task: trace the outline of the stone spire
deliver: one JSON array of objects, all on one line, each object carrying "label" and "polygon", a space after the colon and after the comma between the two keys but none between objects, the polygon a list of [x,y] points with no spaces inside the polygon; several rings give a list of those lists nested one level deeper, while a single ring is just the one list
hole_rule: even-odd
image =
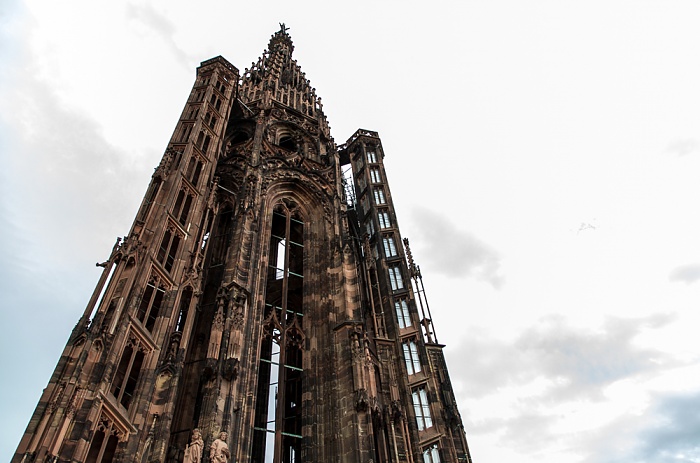
[{"label": "stone spire", "polygon": [[241,100],[247,104],[264,98],[265,93],[269,93],[271,99],[291,108],[310,118],[325,120],[320,99],[296,61],[292,59],[293,43],[285,25],[281,22],[279,31],[272,35],[267,48],[259,59],[251,65],[250,69],[245,69],[241,79],[240,96]]}]

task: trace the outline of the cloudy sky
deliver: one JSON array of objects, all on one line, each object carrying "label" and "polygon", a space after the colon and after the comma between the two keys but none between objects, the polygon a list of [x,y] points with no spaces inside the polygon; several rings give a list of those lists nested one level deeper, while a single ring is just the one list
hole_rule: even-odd
[{"label": "cloudy sky", "polygon": [[511,0],[328,2],[121,2],[4,0],[0,6],[0,322],[0,461],[10,460],[70,331],[81,314],[101,271],[93,265],[106,259],[116,238],[127,233],[151,174],[165,148],[191,88],[199,62],[220,54],[242,70],[258,57],[282,21],[291,28],[296,57],[322,99],[337,142],[342,144],[358,127],[379,131],[387,155],[385,162],[401,228],[422,270],[440,342],[447,344],[446,354],[475,463],[566,463],[700,462],[700,129],[700,1],[581,1]]}]

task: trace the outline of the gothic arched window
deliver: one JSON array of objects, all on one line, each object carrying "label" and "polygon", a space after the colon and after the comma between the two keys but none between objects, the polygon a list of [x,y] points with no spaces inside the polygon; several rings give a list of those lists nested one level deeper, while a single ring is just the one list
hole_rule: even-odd
[{"label": "gothic arched window", "polygon": [[261,347],[253,446],[253,461],[297,462],[300,457],[301,442],[302,376],[302,353],[304,338],[303,328],[304,223],[295,208],[280,204],[273,210],[268,252],[268,264],[263,329],[263,339]]}]

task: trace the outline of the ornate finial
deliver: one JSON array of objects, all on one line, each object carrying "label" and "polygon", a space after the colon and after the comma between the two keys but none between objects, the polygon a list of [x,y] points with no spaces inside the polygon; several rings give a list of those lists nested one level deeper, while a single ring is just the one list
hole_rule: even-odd
[{"label": "ornate finial", "polygon": [[363,241],[362,245],[364,254],[365,254],[365,258],[369,268],[373,268],[375,264],[375,260],[372,252],[368,234],[365,233],[363,237]]},{"label": "ornate finial", "polygon": [[409,240],[407,238],[403,238],[403,241],[406,251],[407,258],[409,266],[410,275],[413,279],[420,273],[413,259],[409,244]]},{"label": "ornate finial", "polygon": [[291,28],[286,27],[285,23],[279,23],[280,27],[280,32],[285,33]]}]

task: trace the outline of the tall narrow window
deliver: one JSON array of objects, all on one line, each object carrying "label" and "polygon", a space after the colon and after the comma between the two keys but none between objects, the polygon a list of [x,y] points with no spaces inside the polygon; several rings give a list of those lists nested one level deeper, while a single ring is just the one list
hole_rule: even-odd
[{"label": "tall narrow window", "polygon": [[195,169],[191,177],[190,178],[191,183],[195,186],[195,189],[197,187],[198,183],[201,173],[203,167],[203,163],[199,160],[196,165]]},{"label": "tall narrow window", "polygon": [[382,188],[375,188],[374,191],[374,197],[376,204],[381,205],[386,204],[386,200],[384,192]]},{"label": "tall narrow window", "polygon": [[193,155],[190,159],[185,175],[196,188],[203,166],[203,163],[198,156]]},{"label": "tall narrow window", "polygon": [[137,314],[137,318],[148,331],[152,331],[161,308],[165,293],[165,287],[160,283],[158,279],[152,277],[148,284],[147,284],[140,302]]},{"label": "tall narrow window", "polygon": [[433,426],[432,417],[431,418],[430,408],[426,391],[424,387],[421,387],[413,390],[412,395],[413,405],[419,431],[422,431]]},{"label": "tall narrow window", "polygon": [[132,402],[132,398],[135,391],[144,357],[144,352],[140,350],[138,344],[135,340],[131,339],[129,343],[124,349],[114,377],[110,391],[117,401],[127,409]]},{"label": "tall narrow window", "polygon": [[372,219],[369,219],[367,223],[366,224],[366,228],[367,234],[371,237],[374,235],[375,231],[374,227],[374,223]]},{"label": "tall narrow window", "polygon": [[268,267],[265,300],[265,315],[258,380],[252,461],[293,463],[299,460],[301,447],[302,370],[303,322],[304,314],[303,297],[304,251],[303,222],[293,209],[279,204],[273,214],[268,256]]},{"label": "tall narrow window", "polygon": [[193,126],[193,124],[184,124],[182,128],[178,141],[182,143],[186,143],[189,139]]},{"label": "tall narrow window", "polygon": [[421,366],[416,343],[412,340],[403,343],[403,349],[405,362],[408,374],[412,375],[421,371]]},{"label": "tall narrow window", "polygon": [[395,291],[404,288],[404,284],[401,273],[400,267],[398,265],[394,265],[389,267],[389,275],[390,279],[391,289]]},{"label": "tall narrow window", "polygon": [[98,426],[93,435],[92,441],[86,458],[85,463],[111,463],[118,443],[118,438],[112,431],[113,427],[113,423],[101,417],[98,423]]},{"label": "tall narrow window", "polygon": [[178,318],[176,324],[175,331],[182,332],[186,323],[193,292],[192,287],[188,287],[183,290],[180,302],[178,314]]},{"label": "tall narrow window", "polygon": [[383,236],[383,244],[386,257],[392,257],[397,256],[397,251],[395,241],[393,236]]},{"label": "tall narrow window", "polygon": [[167,229],[164,235],[156,257],[157,261],[161,263],[166,270],[169,271],[173,268],[180,241],[180,236],[172,229]]},{"label": "tall narrow window", "polygon": [[193,199],[190,193],[184,190],[180,190],[173,209],[173,216],[177,218],[179,222],[183,225],[187,224],[187,220]]},{"label": "tall narrow window", "polygon": [[399,300],[395,301],[395,307],[399,328],[402,329],[412,326],[410,315],[407,302],[404,298]]},{"label": "tall narrow window", "polygon": [[439,455],[438,444],[433,444],[423,450],[423,463],[441,463]]},{"label": "tall narrow window", "polygon": [[388,212],[383,211],[379,211],[381,212],[378,212],[378,217],[381,230],[382,229],[390,228],[391,224]]},{"label": "tall narrow window", "polygon": [[367,158],[369,163],[376,163],[377,161],[376,152],[374,151],[367,151]]},{"label": "tall narrow window", "polygon": [[373,166],[370,170],[370,176],[372,183],[377,183],[381,182],[381,177],[379,168]]},{"label": "tall narrow window", "polygon": [[364,190],[366,187],[366,181],[364,177],[363,176],[359,176],[357,177],[358,191],[360,192],[364,191]]}]

